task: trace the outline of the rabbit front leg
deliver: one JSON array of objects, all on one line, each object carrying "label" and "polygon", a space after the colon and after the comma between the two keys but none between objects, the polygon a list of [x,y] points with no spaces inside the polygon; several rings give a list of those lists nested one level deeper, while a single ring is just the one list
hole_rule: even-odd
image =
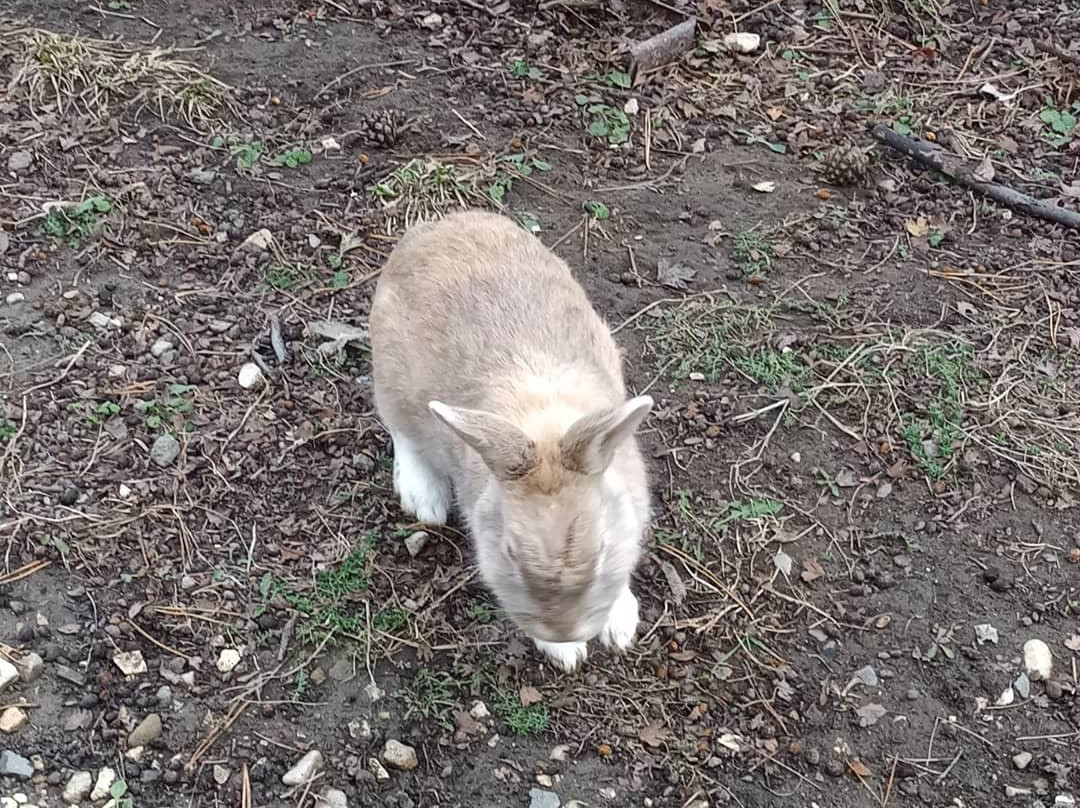
[{"label": "rabbit front leg", "polygon": [[537,647],[554,666],[567,673],[572,673],[587,659],[587,644],[583,642],[549,642],[533,638]]},{"label": "rabbit front leg", "polygon": [[394,450],[393,469],[393,483],[395,492],[399,495],[402,510],[413,515],[423,524],[439,526],[446,524],[451,501],[452,491],[449,480],[432,467],[410,439],[399,433],[391,432]]},{"label": "rabbit front leg", "polygon": [[639,606],[638,601],[627,585],[613,603],[605,625],[600,634],[601,643],[607,648],[621,651],[627,649],[633,641],[639,621]]}]

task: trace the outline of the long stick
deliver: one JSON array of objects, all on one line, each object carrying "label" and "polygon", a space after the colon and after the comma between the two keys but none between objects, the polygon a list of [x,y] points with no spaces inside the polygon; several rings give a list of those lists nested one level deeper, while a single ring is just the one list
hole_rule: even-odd
[{"label": "long stick", "polygon": [[922,165],[939,171],[965,187],[985,195],[1017,211],[1080,230],[1080,212],[1057,206],[994,182],[983,182],[975,178],[973,166],[957,157],[927,142],[917,138],[898,134],[884,124],[875,124],[870,131],[871,136],[885,145],[910,157]]}]

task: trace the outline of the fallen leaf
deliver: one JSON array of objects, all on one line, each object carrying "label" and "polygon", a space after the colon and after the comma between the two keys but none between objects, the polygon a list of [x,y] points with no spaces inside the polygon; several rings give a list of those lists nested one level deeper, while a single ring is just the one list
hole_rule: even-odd
[{"label": "fallen leaf", "polygon": [[804,559],[803,564],[803,570],[800,576],[805,583],[810,583],[825,576],[825,572],[822,566],[814,559]]},{"label": "fallen leaf", "polygon": [[676,605],[681,605],[687,594],[687,589],[674,565],[667,561],[661,562],[661,569],[670,588],[673,600]]},{"label": "fallen leaf", "polygon": [[775,191],[776,187],[776,183],[773,181],[763,181],[757,183],[752,186],[753,190],[763,193],[771,193]]},{"label": "fallen leaf", "polygon": [[974,626],[975,635],[978,644],[983,644],[987,642],[997,644],[999,640],[998,630],[991,624],[987,623],[985,624],[978,624]]},{"label": "fallen leaf", "polygon": [[887,714],[887,710],[882,705],[875,703],[870,703],[857,708],[855,711],[859,719],[859,725],[862,727],[870,727],[877,723],[880,718]]},{"label": "fallen leaf", "polygon": [[679,662],[689,662],[693,660],[697,657],[697,652],[692,650],[680,650],[678,651],[673,651],[669,653],[669,657],[673,660]]},{"label": "fallen leaf", "polygon": [[671,733],[659,720],[655,720],[640,730],[638,734],[640,740],[649,746],[655,748],[662,746]]},{"label": "fallen leaf", "polygon": [[816,193],[817,198],[823,201],[829,200],[831,197],[831,192],[825,188],[820,188]]},{"label": "fallen leaf", "polygon": [[543,701],[543,696],[534,686],[521,686],[519,693],[520,702],[523,707],[528,707]]},{"label": "fallen leaf", "polygon": [[332,356],[352,342],[363,348],[367,347],[369,337],[367,329],[353,326],[337,321],[312,321],[306,327],[307,333],[322,337],[327,341],[317,347],[318,353],[323,356]]},{"label": "fallen leaf", "polygon": [[695,278],[697,270],[687,265],[664,258],[660,258],[657,263],[657,279],[660,284],[674,289],[683,290],[687,288],[687,284]]},{"label": "fallen leaf", "polygon": [[855,472],[849,469],[843,469],[836,475],[835,482],[839,487],[847,488],[856,487],[859,483],[859,479]]},{"label": "fallen leaf", "polygon": [[993,181],[995,174],[995,170],[988,155],[982,159],[979,165],[972,171],[972,176],[976,181],[984,183],[989,183]]},{"label": "fallen leaf", "polygon": [[930,227],[925,217],[920,216],[916,219],[907,219],[905,222],[905,227],[910,235],[914,237],[924,237],[928,235]]},{"label": "fallen leaf", "polygon": [[871,770],[867,767],[858,759],[848,760],[848,765],[853,774],[860,778],[867,778],[873,775],[872,774]]},{"label": "fallen leaf", "polygon": [[773,560],[775,567],[783,573],[786,577],[790,577],[793,565],[793,560],[791,556],[786,553],[782,550],[778,550]]},{"label": "fallen leaf", "polygon": [[1065,647],[1073,651],[1080,652],[1080,634],[1074,634],[1064,641]]},{"label": "fallen leaf", "polygon": [[740,752],[741,750],[740,737],[731,733],[724,733],[717,739],[717,743],[727,749],[734,752]]}]

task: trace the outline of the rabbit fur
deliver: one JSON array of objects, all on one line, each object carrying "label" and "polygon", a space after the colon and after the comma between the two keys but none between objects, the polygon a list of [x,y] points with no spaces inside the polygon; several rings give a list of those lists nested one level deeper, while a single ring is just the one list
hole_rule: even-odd
[{"label": "rabbit fur", "polygon": [[414,226],[400,240],[383,268],[372,304],[369,323],[376,408],[393,441],[393,479],[402,509],[428,525],[444,525],[454,497],[472,535],[482,578],[505,611],[558,667],[570,672],[587,657],[587,641],[598,636],[605,646],[621,650],[631,644],[638,625],[638,603],[629,586],[650,516],[647,473],[634,433],[654,403],[648,395],[627,399],[620,350],[567,265],[537,239],[504,215],[467,210]]}]

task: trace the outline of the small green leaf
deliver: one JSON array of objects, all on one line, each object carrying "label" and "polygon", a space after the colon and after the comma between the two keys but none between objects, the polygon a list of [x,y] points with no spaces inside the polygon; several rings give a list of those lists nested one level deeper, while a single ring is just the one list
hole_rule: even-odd
[{"label": "small green leaf", "polygon": [[589,96],[580,93],[575,95],[575,102],[580,106],[584,106],[590,103],[591,100]]},{"label": "small green leaf", "polygon": [[606,220],[610,218],[610,210],[603,202],[591,200],[583,203],[583,209],[596,220]]},{"label": "small green leaf", "polygon": [[597,137],[604,137],[608,135],[609,131],[609,127],[607,121],[603,119],[596,119],[589,123],[588,130],[587,130],[590,135]]},{"label": "small green leaf", "polygon": [[928,242],[931,247],[938,247],[943,242],[945,235],[943,231],[935,230],[928,235]]},{"label": "small green leaf", "polygon": [[631,87],[631,77],[629,73],[622,71],[610,71],[606,76],[608,83],[614,86],[626,89]]},{"label": "small green leaf", "polygon": [[540,171],[546,172],[552,170],[552,165],[548,162],[544,160],[537,158],[533,158],[532,163],[533,167]]},{"label": "small green leaf", "polygon": [[903,136],[910,135],[913,131],[911,126],[903,119],[898,119],[892,123],[891,127],[894,132]]},{"label": "small green leaf", "polygon": [[125,795],[128,789],[126,782],[121,779],[117,779],[111,784],[109,791],[110,795],[114,800],[118,800]]},{"label": "small green leaf", "polygon": [[342,271],[338,271],[333,274],[330,283],[330,288],[340,289],[349,285],[351,278],[348,272]]},{"label": "small green leaf", "polygon": [[266,572],[262,577],[259,584],[259,590],[260,596],[264,599],[268,598],[273,584],[273,578],[270,572]]}]

